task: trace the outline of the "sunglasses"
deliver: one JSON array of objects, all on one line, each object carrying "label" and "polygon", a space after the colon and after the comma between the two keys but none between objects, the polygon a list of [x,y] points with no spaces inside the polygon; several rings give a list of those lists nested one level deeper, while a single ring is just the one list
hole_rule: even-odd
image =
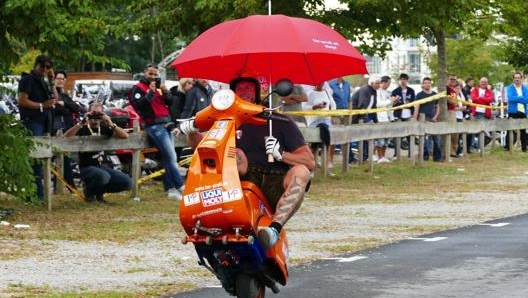
[{"label": "sunglasses", "polygon": [[51,69],[52,66],[49,64],[41,64],[41,67],[47,69]]}]

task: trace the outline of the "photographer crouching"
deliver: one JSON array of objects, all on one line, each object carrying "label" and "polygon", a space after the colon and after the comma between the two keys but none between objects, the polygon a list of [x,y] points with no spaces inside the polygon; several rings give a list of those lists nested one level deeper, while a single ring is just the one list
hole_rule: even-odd
[{"label": "photographer crouching", "polygon": [[[86,202],[93,202],[108,203],[104,198],[104,193],[114,193],[126,190],[130,190],[132,186],[132,181],[129,176],[117,170],[115,170],[104,164],[107,159],[103,150],[96,152],[78,152],[79,158],[80,177],[84,184],[84,194]],[[124,139],[128,138],[128,133],[124,130],[112,122],[111,118],[103,112],[103,104],[97,102],[90,105],[88,111],[82,119],[75,125],[65,132],[64,137],[83,136],[103,136],[114,137],[120,139]]]}]

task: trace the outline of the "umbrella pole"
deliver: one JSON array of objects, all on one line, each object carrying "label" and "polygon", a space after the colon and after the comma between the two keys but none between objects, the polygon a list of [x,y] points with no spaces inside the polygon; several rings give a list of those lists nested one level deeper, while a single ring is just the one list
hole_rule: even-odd
[{"label": "umbrella pole", "polygon": [[[269,108],[272,109],[272,89],[271,78],[272,77],[268,78],[268,94],[269,98],[268,103]],[[268,120],[269,128],[269,136],[273,136],[272,131],[272,120],[270,119]],[[268,154],[268,162],[270,163],[274,162],[274,158],[272,154]]]}]

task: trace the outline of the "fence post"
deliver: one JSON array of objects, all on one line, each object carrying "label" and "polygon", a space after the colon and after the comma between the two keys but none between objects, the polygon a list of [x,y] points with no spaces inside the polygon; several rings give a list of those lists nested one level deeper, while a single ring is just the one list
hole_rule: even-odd
[{"label": "fence post", "polygon": [[[134,198],[139,197],[139,186],[138,182],[140,177],[141,172],[140,161],[141,149],[134,149],[132,155],[132,162],[130,172],[131,170],[132,179],[133,183],[131,191],[132,191],[132,197]],[[133,133],[135,133],[139,134],[140,132],[140,126],[138,120],[136,119],[133,123]]]},{"label": "fence post", "polygon": [[485,132],[483,131],[482,130],[479,134],[479,144],[480,152],[479,154],[481,158],[484,157],[485,139]]},{"label": "fence post", "polygon": [[350,142],[348,142],[344,144],[341,144],[342,164],[342,172],[344,173],[348,171],[349,161],[349,156],[351,149]]},{"label": "fence post", "polygon": [[51,183],[51,157],[49,157],[44,159],[43,172],[43,186],[44,198],[48,205],[48,211],[52,211],[52,193],[51,188],[52,190]]},{"label": "fence post", "polygon": [[[323,176],[326,177],[327,177],[328,173],[328,160],[327,155],[328,149],[324,143],[323,141],[321,144],[321,160],[321,166],[323,170]],[[317,160],[317,156],[315,156],[316,161]]]},{"label": "fence post", "polygon": [[[373,158],[374,154],[374,144],[375,140],[371,139],[370,139],[366,142],[368,142],[368,152],[369,170],[370,173],[373,173],[374,169],[374,162]],[[363,158],[361,155],[361,159]]]},{"label": "fence post", "polygon": [[[423,156],[424,158],[425,139],[426,137],[425,133],[422,133],[423,134],[419,136],[418,151],[418,164],[422,165],[424,161]],[[423,125],[425,122],[425,115],[424,113],[420,113],[419,115],[418,122],[419,123],[423,126]],[[431,155],[430,158],[433,158]],[[423,128],[422,131],[423,132]]]}]

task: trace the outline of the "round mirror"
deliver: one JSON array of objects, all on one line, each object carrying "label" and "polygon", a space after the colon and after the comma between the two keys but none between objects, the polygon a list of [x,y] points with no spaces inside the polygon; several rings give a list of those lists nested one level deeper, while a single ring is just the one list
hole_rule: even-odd
[{"label": "round mirror", "polygon": [[291,94],[293,90],[293,83],[288,79],[280,79],[276,84],[274,90],[274,92],[283,97]]},{"label": "round mirror", "polygon": [[213,107],[217,110],[223,111],[224,110],[228,109],[234,103],[235,99],[235,95],[233,91],[228,89],[221,89],[214,94],[211,101]]}]

